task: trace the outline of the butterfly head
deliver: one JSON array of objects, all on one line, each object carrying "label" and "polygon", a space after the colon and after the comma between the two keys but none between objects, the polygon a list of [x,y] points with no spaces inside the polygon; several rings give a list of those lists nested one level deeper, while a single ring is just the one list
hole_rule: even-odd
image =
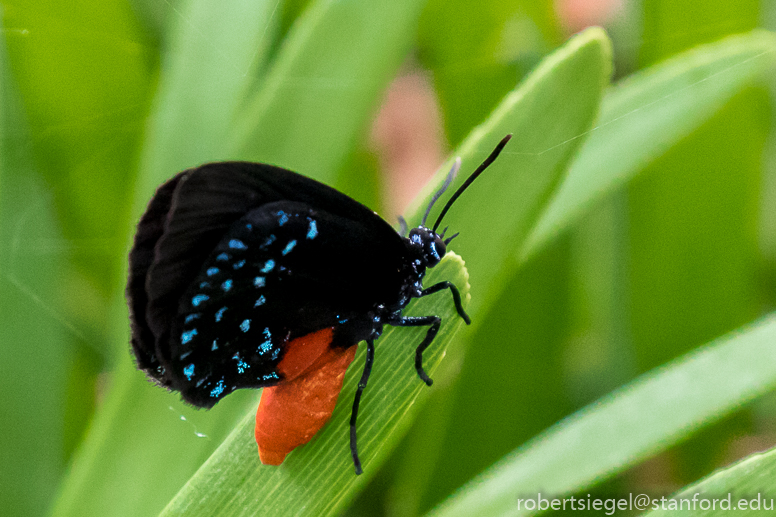
[{"label": "butterfly head", "polygon": [[443,218],[456,200],[487,167],[495,160],[511,137],[511,134],[503,138],[494,150],[488,157],[467,179],[456,191],[446,203],[431,229],[425,225],[433,205],[446,190],[452,182],[461,166],[461,159],[457,157],[443,184],[430,201],[420,225],[410,231],[408,239],[411,247],[415,250],[421,260],[429,267],[437,265],[445,255],[447,245],[458,235],[457,233],[445,239],[446,228],[440,235],[436,232]]},{"label": "butterfly head", "polygon": [[425,263],[427,267],[433,267],[439,263],[446,253],[446,244],[442,236],[430,229],[423,226],[411,229],[408,238],[412,247],[416,250],[421,260]]}]

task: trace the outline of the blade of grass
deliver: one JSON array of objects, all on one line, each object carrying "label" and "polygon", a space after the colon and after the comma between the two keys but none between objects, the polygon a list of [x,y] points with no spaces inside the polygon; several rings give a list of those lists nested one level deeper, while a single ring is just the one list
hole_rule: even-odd
[{"label": "blade of grass", "polygon": [[235,158],[227,153],[233,122],[258,71],[266,67],[267,53],[277,21],[273,16],[277,6],[274,0],[231,0],[226,4],[190,0],[184,3],[175,13],[167,39],[169,45],[163,53],[160,80],[145,141],[135,214],[144,208],[151,193],[163,181],[181,170],[207,162]]},{"label": "blade of grass", "polygon": [[[410,421],[406,416],[412,409],[419,395],[427,396],[426,386],[418,379],[413,364],[415,348],[425,333],[425,328],[402,328],[386,327],[386,331],[377,342],[374,367],[359,413],[359,451],[366,474],[358,477],[354,474],[349,448],[349,416],[355,388],[361,375],[364,348],[360,349],[346,376],[344,386],[331,421],[308,444],[293,451],[279,467],[260,465],[253,436],[254,416],[250,411],[235,430],[170,503],[162,515],[230,516],[269,515],[331,515],[340,512],[369,477],[374,474]],[[439,295],[415,300],[405,312],[409,315],[439,314],[444,323],[433,344],[424,355],[424,365],[432,377],[456,331],[463,324],[448,296]],[[444,280],[451,281],[460,288],[466,305],[469,299],[468,277],[461,258],[451,253],[430,272],[425,280],[428,285]]]},{"label": "blade of grass", "polygon": [[[451,232],[462,232],[450,246],[466,258],[472,280],[473,300],[470,312],[473,324],[462,333],[461,346],[451,351],[451,361],[445,361],[443,377],[457,375],[465,352],[477,328],[484,324],[486,310],[510,284],[517,262],[512,258],[583,138],[579,138],[592,124],[611,70],[609,41],[601,29],[590,29],[579,34],[545,60],[523,83],[510,93],[481,126],[475,129],[454,154],[463,158],[463,168],[457,183],[461,183],[506,133],[515,133],[513,138],[496,161],[457,202],[446,217],[442,227],[449,225]],[[424,413],[416,429],[435,428],[433,433],[420,432],[413,440],[411,449],[406,449],[399,469],[396,491],[405,494],[412,491],[414,504],[418,504],[427,488],[436,485],[434,464],[444,456],[439,449],[446,443],[444,423],[432,421]],[[418,223],[428,198],[448,171],[443,168],[410,212],[409,223]],[[436,408],[456,406],[442,399],[452,395],[441,391],[432,395]],[[442,470],[449,471],[450,460]]]},{"label": "blade of grass", "polygon": [[[473,296],[472,316],[498,296],[504,275],[510,275],[517,263],[512,257],[532,226],[596,116],[603,90],[607,86],[611,71],[611,46],[606,34],[599,28],[591,28],[580,33],[544,60],[524,82],[507,96],[484,123],[472,131],[454,154],[463,158],[463,171],[450,188],[452,192],[490,152],[505,134],[513,133],[513,137],[497,160],[457,202],[442,224],[461,234],[451,246],[466,259],[472,276]],[[417,223],[425,207],[423,203],[444,179],[448,169],[443,167],[409,211],[407,221]],[[433,220],[441,206],[431,213]]]},{"label": "blade of grass", "polygon": [[[87,282],[94,285],[100,296],[95,302],[81,298],[76,302],[71,299],[64,306],[70,317],[85,327],[104,329],[105,307],[118,271],[115,267],[123,239],[124,218],[132,200],[126,194],[132,183],[132,174],[136,166],[137,147],[142,137],[143,123],[148,112],[156,49],[136,20],[132,7],[126,0],[82,0],[76,5],[43,0],[5,1],[4,30],[11,65],[24,105],[36,164],[50,184],[64,236],[77,242],[100,242],[85,253],[75,253],[71,259]],[[108,336],[98,335],[93,348],[108,358],[111,348],[99,349]]]},{"label": "blade of grass", "polygon": [[418,0],[402,0],[390,2],[343,2],[332,0],[318,0],[307,9],[292,28],[267,75],[261,90],[252,98],[236,123],[229,154],[240,159],[273,163],[313,177],[328,184],[335,184],[336,172],[356,142],[356,137],[377,105],[384,89],[410,50],[423,2]]},{"label": "blade of grass", "polygon": [[473,2],[466,0],[430,0],[421,18],[419,40],[420,49],[419,56],[434,75],[435,87],[445,114],[446,135],[454,145],[458,145],[501,99],[505,91],[512,89],[516,79],[522,78],[532,70],[543,56],[561,44],[566,38],[552,2],[527,0]]},{"label": "blade of grass", "polygon": [[[251,393],[240,393],[209,413],[200,412],[183,404],[178,397],[155,387],[134,367],[128,351],[127,318],[123,294],[113,297],[112,335],[118,357],[113,383],[61,488],[53,514],[65,516],[156,515],[224,438],[254,398]],[[131,223],[126,224],[124,241],[128,241],[130,229],[156,186],[181,168],[219,157],[227,135],[229,124],[252,79],[251,73],[263,60],[262,38],[274,5],[271,1],[240,0],[230,2],[229,8],[209,2],[192,1],[185,4],[172,20],[170,43],[162,67],[162,76],[151,116],[137,184]],[[117,270],[126,271],[126,255],[122,254]],[[164,469],[150,469],[149,465],[167,465]],[[123,286],[114,288],[116,293],[123,293]]]},{"label": "blade of grass", "polygon": [[5,397],[0,409],[0,511],[5,515],[39,516],[45,513],[64,468],[64,413],[61,402],[66,391],[68,367],[74,357],[70,330],[63,322],[56,302],[63,263],[52,260],[52,254],[41,254],[41,247],[63,239],[57,224],[50,193],[46,190],[42,175],[34,164],[29,142],[29,131],[18,89],[10,74],[4,41],[0,40],[0,176],[0,391]]},{"label": "blade of grass", "polygon": [[694,430],[721,417],[776,386],[776,315],[772,315],[748,327],[714,341],[706,346],[646,375],[572,415],[508,456],[473,480],[429,514],[447,517],[459,515],[528,515],[528,510],[518,511],[516,501],[520,496],[535,497],[539,491],[546,497],[555,497],[574,492],[601,481],[676,443]]},{"label": "blade of grass", "polygon": [[681,508],[683,516],[689,517],[702,516],[706,517],[717,516],[729,516],[733,510],[736,515],[762,515],[765,510],[771,511],[776,507],[774,493],[776,474],[776,450],[772,449],[766,453],[752,455],[730,467],[717,472],[705,479],[684,489],[679,493],[667,500],[654,501],[659,506],[646,514],[645,517],[657,517],[663,515],[676,515],[676,510]]},{"label": "blade of grass", "polygon": [[599,121],[572,164],[568,174],[555,192],[520,251],[520,261],[525,261],[555,236],[570,226],[598,201],[626,183],[645,167],[710,118],[736,94],[758,82],[772,69],[776,55],[776,36],[762,30],[735,36],[694,49],[629,78],[612,88],[604,100]]},{"label": "blade of grass", "polygon": [[[717,44],[699,57],[697,51],[686,53],[684,61],[677,58],[688,70],[679,63],[662,65],[622,84],[615,91],[621,99],[629,99],[628,103],[621,102],[616,114],[612,108],[612,93],[605,101],[604,116],[614,119],[624,117],[616,123],[623,124],[632,117],[634,126],[629,132],[635,136],[643,137],[643,141],[633,141],[622,145],[618,135],[602,137],[601,132],[608,131],[608,126],[598,125],[580,151],[585,158],[578,157],[564,182],[559,190],[566,188],[573,175],[578,173],[577,165],[581,159],[590,165],[584,169],[588,175],[575,177],[575,188],[564,191],[577,198],[553,199],[552,206],[562,210],[570,210],[569,221],[575,220],[584,214],[584,210],[576,210],[577,205],[590,206],[603,197],[600,186],[611,179],[610,170],[622,172],[623,165],[638,171],[633,158],[640,155],[645,148],[650,148],[655,152],[670,148],[691,130],[685,127],[688,111],[695,119],[693,123],[699,125],[710,118],[711,114],[727,102],[734,94],[755,83],[755,78],[762,75],[764,65],[770,60],[761,53],[772,46],[772,38],[761,33],[732,39],[723,44]],[[498,357],[501,365],[505,362],[503,349],[517,350],[511,364],[521,364],[526,363],[519,355],[527,354],[533,357],[530,346],[510,347],[506,343],[526,339],[523,334],[511,337],[508,332],[502,340],[495,339],[492,332],[485,332],[472,347],[479,351],[473,358],[481,357],[479,370],[473,373],[477,363],[468,363],[461,379],[469,382],[458,389],[463,395],[459,396],[459,403],[470,402],[481,389],[494,388],[495,382],[481,381],[482,376],[493,371],[495,367],[488,367],[489,354]],[[450,425],[452,435],[458,435],[458,440],[447,440],[442,446],[449,451],[462,450],[467,436],[477,431],[475,422],[490,418],[496,411],[489,406],[508,408],[515,405],[504,399],[500,407],[495,400],[484,408],[466,409],[456,412]],[[683,100],[667,107],[676,110],[677,121],[673,119],[670,111],[653,110],[654,102],[670,102],[664,99],[672,91],[707,77],[716,80],[714,73],[724,69],[733,76],[725,78],[733,84],[716,87],[704,84],[704,95],[696,96],[692,91],[682,92]],[[745,60],[757,55],[761,62],[742,76],[729,69],[731,64]],[[452,452],[444,456],[436,475],[435,487],[439,484],[439,477],[450,471],[458,457]],[[533,257],[550,242],[551,236],[533,243],[534,247],[523,258]],[[640,119],[655,117],[657,112],[661,121],[654,131],[649,130],[652,126]],[[493,439],[488,439],[486,431],[482,437],[484,450],[492,446]],[[487,318],[479,320],[490,328],[499,322],[490,320],[490,312]],[[489,353],[485,351],[490,343],[499,343],[499,350]],[[510,307],[511,299],[501,298],[497,304],[501,307]],[[459,478],[456,486],[461,483],[460,471],[466,467],[462,466],[453,471]],[[500,393],[508,392],[508,386],[497,385]],[[402,479],[406,483],[421,486],[425,485]],[[740,46],[747,50],[742,58]],[[678,133],[674,133],[677,126],[684,129]],[[625,175],[626,180],[636,173],[631,170],[631,176]],[[530,424],[522,422],[521,429]],[[554,306],[562,302],[556,298]],[[599,161],[604,158],[609,158],[609,162]],[[411,461],[422,461],[422,456]],[[546,342],[543,347],[552,346]],[[541,297],[536,301],[541,305]],[[489,416],[487,410],[493,411]],[[543,218],[541,224],[547,221]],[[595,150],[591,147],[595,143]]]}]

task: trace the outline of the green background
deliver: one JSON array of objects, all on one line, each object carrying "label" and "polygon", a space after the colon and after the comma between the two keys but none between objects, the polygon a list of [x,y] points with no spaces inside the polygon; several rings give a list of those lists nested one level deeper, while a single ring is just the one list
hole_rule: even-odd
[{"label": "green background", "polygon": [[[776,178],[772,104],[776,38],[762,29],[776,29],[776,3],[765,1],[649,1],[613,3],[613,12],[590,19],[608,31],[588,30],[567,41],[583,25],[571,25],[559,2],[438,0],[378,2],[339,1],[197,0],[0,0],[3,30],[0,46],[0,464],[0,515],[236,515],[346,512],[350,515],[515,514],[519,494],[619,496],[633,492],[667,496],[776,442],[776,322],[767,315],[776,309]],[[363,414],[366,475],[354,478],[343,443],[326,441],[348,416],[341,406],[322,437],[291,455],[283,468],[260,467],[250,444],[256,393],[237,393],[208,412],[194,410],[146,381],[131,363],[123,292],[127,251],[135,223],[157,185],[180,170],[211,160],[242,159],[277,163],[335,186],[384,214],[391,213],[369,129],[393,78],[419,69],[427,74],[440,107],[445,156],[462,156],[464,174],[474,169],[506,133],[515,133],[502,157],[462,198],[444,222],[462,233],[451,247],[467,264],[450,259],[438,273],[471,285],[472,327],[449,323],[436,346],[437,384],[421,391],[407,355],[419,334],[392,332],[379,340],[376,367],[384,372],[365,395],[388,401]],[[772,454],[722,472],[698,485],[714,494],[737,487],[776,498]],[[405,213],[412,224],[450,159]],[[454,319],[446,297],[415,307]]]}]

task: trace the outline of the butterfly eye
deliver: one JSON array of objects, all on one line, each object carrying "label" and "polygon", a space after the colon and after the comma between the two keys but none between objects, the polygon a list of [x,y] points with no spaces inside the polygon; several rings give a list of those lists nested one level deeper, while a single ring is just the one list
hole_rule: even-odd
[{"label": "butterfly eye", "polygon": [[424,246],[428,264],[429,267],[433,267],[439,263],[446,253],[446,245],[439,235],[434,234],[427,239]]},{"label": "butterfly eye", "polygon": [[425,227],[418,227],[410,231],[409,239],[418,254],[420,254],[423,261],[427,267],[432,267],[438,264],[444,256],[446,252],[446,245],[443,239],[439,235]]}]

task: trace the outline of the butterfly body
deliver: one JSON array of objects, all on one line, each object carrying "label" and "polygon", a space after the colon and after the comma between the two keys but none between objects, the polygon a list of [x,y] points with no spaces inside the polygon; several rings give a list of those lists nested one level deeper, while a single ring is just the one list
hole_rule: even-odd
[{"label": "butterfly body", "polygon": [[173,389],[180,391],[187,401],[202,407],[209,407],[235,389],[273,386],[287,379],[286,371],[278,367],[285,357],[286,343],[325,328],[333,328],[331,347],[348,348],[361,341],[380,337],[385,322],[395,321],[412,298],[421,293],[425,264],[407,238],[369,253],[389,255],[377,265],[359,246],[365,236],[359,235],[352,221],[317,210],[303,203],[284,201],[269,203],[251,211],[234,223],[208,257],[180,300],[169,343],[170,356],[163,358],[173,371],[184,373],[172,377]]},{"label": "butterfly body", "polygon": [[[280,446],[279,452],[265,455],[275,465],[294,447],[307,441],[329,418],[357,343],[367,341],[366,363],[353,408],[351,423],[351,447],[358,474],[361,470],[355,446],[355,422],[360,398],[371,370],[375,342],[386,326],[428,326],[426,337],[418,347],[415,360],[417,372],[428,385],[432,384],[422,367],[422,352],[433,340],[442,321],[437,316],[405,317],[401,313],[412,299],[449,289],[459,313],[469,323],[456,288],[447,281],[424,288],[424,273],[445,255],[447,240],[422,224],[403,237],[369,208],[327,186],[287,170],[269,165],[244,162],[224,162],[204,165],[178,174],[159,188],[140,220],[131,254],[127,289],[132,331],[132,346],[138,366],[160,385],[180,393],[186,402],[208,409],[237,388],[266,388],[257,416],[257,442],[267,450]],[[327,409],[296,407],[303,404],[323,404]],[[305,424],[308,414],[322,413]]]}]

